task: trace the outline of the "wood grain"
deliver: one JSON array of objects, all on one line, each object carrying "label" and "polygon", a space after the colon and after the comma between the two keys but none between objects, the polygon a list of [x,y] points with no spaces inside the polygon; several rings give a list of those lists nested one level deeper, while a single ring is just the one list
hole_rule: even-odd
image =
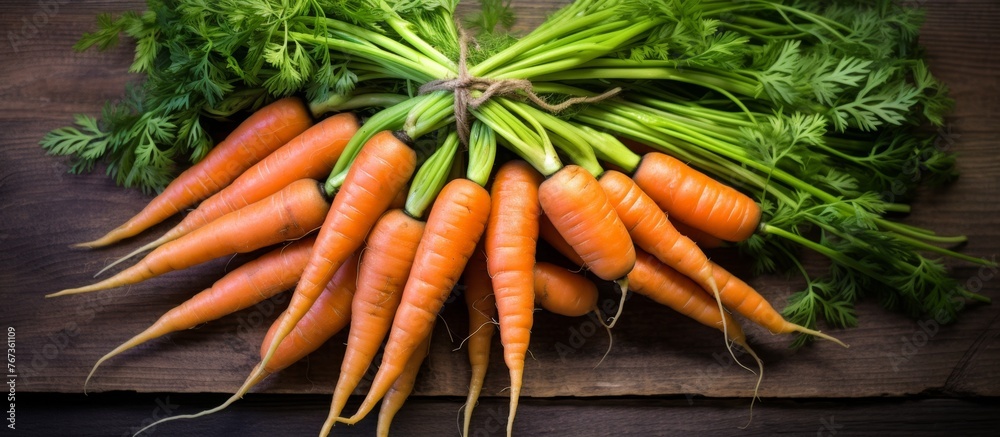
[{"label": "wood grain", "polygon": [[[583,399],[522,399],[514,429],[514,435],[551,436],[660,436],[679,435],[756,437],[776,435],[897,435],[901,436],[942,435],[954,430],[953,424],[962,423],[962,436],[995,435],[1000,419],[995,413],[1000,404],[993,400],[923,399],[859,400],[849,403],[826,400],[770,400],[756,405],[753,419],[745,429],[748,419],[747,403],[742,400],[714,399],[677,399],[631,397]],[[195,412],[211,407],[224,400],[224,396],[214,395],[197,398],[172,394],[139,394],[112,393],[86,397],[79,395],[32,395],[25,401],[36,407],[24,414],[25,432],[32,435],[59,435],[86,436],[129,435],[152,418]],[[244,436],[313,435],[324,419],[328,408],[328,397],[313,395],[261,395],[248,396],[225,411],[196,420],[170,422],[157,427],[152,435],[237,435]],[[396,417],[391,428],[395,435],[443,436],[458,435],[458,419],[461,400],[453,398],[411,398]],[[487,398],[476,408],[470,430],[471,437],[504,436],[507,405],[503,398]],[[364,421],[354,426],[339,425],[332,430],[336,436],[375,436],[375,421]],[[360,399],[347,404],[348,410],[357,409]],[[50,417],[60,417],[60,421],[44,420]]]},{"label": "wood grain", "polygon": [[[99,12],[143,9],[142,1],[53,2],[55,9],[44,9],[36,1],[5,5],[0,28],[7,39],[0,43],[0,159],[0,296],[3,323],[17,331],[18,392],[81,393],[84,378],[96,359],[249,256],[220,260],[124,289],[46,300],[41,295],[87,282],[107,262],[150,240],[177,221],[168,222],[124,245],[93,252],[70,250],[67,245],[96,237],[131,216],[149,200],[140,192],[120,189],[101,173],[69,176],[65,160],[46,155],[36,142],[49,130],[69,124],[76,113],[98,114],[103,101],[121,96],[132,54],[128,43],[107,52],[72,52],[71,46]],[[592,434],[597,420],[593,414],[636,414],[612,417],[607,423],[687,423],[707,423],[710,416],[727,419],[710,432],[725,434],[742,419],[744,402],[713,404],[702,419],[688,418],[675,401],[622,399],[612,398],[596,404],[564,397],[675,396],[748,398],[755,378],[731,362],[718,335],[638,297],[629,299],[608,358],[594,368],[607,346],[606,334],[587,318],[572,319],[540,313],[534,330],[523,395],[531,398],[517,425],[527,431]],[[860,327],[833,333],[851,345],[847,350],[825,342],[790,351],[788,338],[748,328],[751,341],[767,365],[760,396],[771,399],[930,396],[1000,396],[1000,306],[970,306],[956,325],[939,326],[931,320],[911,320],[864,301],[859,308]],[[944,189],[923,190],[906,222],[947,233],[971,236],[962,252],[995,260],[1000,252],[1000,221],[995,194],[1000,180],[997,140],[1000,136],[1000,60],[995,49],[1000,43],[1000,5],[990,1],[926,1],[927,20],[922,36],[933,72],[949,85],[957,107],[939,135],[959,156],[960,180]],[[150,343],[106,363],[92,381],[89,390],[169,393],[174,402],[200,392],[225,393],[235,389],[256,361],[258,345],[267,327],[287,302],[284,295],[215,322]],[[438,324],[432,353],[415,390],[419,397],[464,397],[468,375],[464,349],[455,351],[466,331],[461,305],[449,304],[442,315],[447,324]],[[276,394],[330,394],[346,337],[342,333],[313,355],[262,385],[258,391]],[[916,401],[879,419],[872,410],[858,415],[869,423],[898,425],[890,415],[933,412],[924,418],[974,418],[991,407],[959,401]],[[750,277],[737,255],[721,250],[712,257],[745,277],[777,303],[802,284],[777,277]],[[458,403],[452,398],[428,398],[417,402],[405,421],[421,430],[417,417],[434,414],[433,431],[451,432]],[[1000,300],[998,271],[952,262],[955,278],[989,297]],[[502,406],[506,384],[500,354],[494,354],[484,393],[488,406]],[[516,1],[522,30],[529,28],[564,1]],[[778,423],[764,408],[750,433],[765,433],[764,424],[813,433],[820,418]],[[580,420],[577,428],[544,428],[550,415],[566,413]],[[245,417],[286,402],[274,396],[237,417]],[[83,402],[67,401],[67,411],[82,422],[87,407]],[[307,420],[319,420],[326,407],[312,405]],[[831,408],[850,412],[854,402],[833,403]],[[229,420],[220,429],[245,429]],[[638,426],[636,434],[663,430]]]}]

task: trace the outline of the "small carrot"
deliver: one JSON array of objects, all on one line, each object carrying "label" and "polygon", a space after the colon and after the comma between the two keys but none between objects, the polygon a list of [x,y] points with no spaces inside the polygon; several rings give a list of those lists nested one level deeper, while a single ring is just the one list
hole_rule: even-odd
[{"label": "small carrot", "polygon": [[287,310],[279,320],[275,339],[261,364],[265,366],[281,341],[304,315],[337,270],[363,243],[371,228],[382,215],[412,175],[416,166],[416,152],[394,132],[382,131],[367,141],[348,171],[344,183],[336,196],[317,237],[313,253],[293,294]]},{"label": "small carrot", "polygon": [[611,350],[613,339],[611,332],[612,327],[605,322],[597,305],[598,297],[598,291],[597,286],[583,275],[553,264],[545,262],[537,262],[533,269],[534,278],[535,303],[550,312],[569,317],[579,317],[589,313],[594,315],[599,323],[607,330],[609,340],[608,349],[596,365],[600,365]]},{"label": "small carrot", "polygon": [[426,224],[411,217],[401,210],[395,209],[384,214],[374,226],[369,234],[360,265],[358,276],[358,287],[352,307],[353,317],[343,360],[331,403],[330,411],[320,435],[327,435],[353,392],[369,367],[390,328],[391,323],[401,299],[402,291],[412,266],[417,247]]},{"label": "small carrot", "polygon": [[469,390],[464,408],[463,437],[468,436],[472,415],[483,387],[489,364],[492,338],[496,330],[494,320],[497,314],[496,303],[491,280],[487,267],[484,249],[478,248],[474,253],[463,274],[463,281],[466,287],[464,295],[469,317],[468,355],[471,371]]},{"label": "small carrot", "polygon": [[184,236],[157,248],[136,264],[103,281],[84,287],[63,290],[46,296],[50,297],[88,292],[137,283],[162,274],[196,265],[222,256],[253,251],[273,244],[300,238],[319,227],[330,206],[329,200],[324,193],[319,182],[313,179],[302,179],[292,183],[277,193],[244,208],[228,214]]},{"label": "small carrot", "polygon": [[659,152],[653,152],[642,155],[642,160],[632,176],[638,185],[669,215],[677,218],[681,221],[726,241],[743,241],[757,230],[761,215],[760,207],[754,200],[733,188],[714,179],[694,169],[675,158]]},{"label": "small carrot", "polygon": [[569,317],[577,317],[592,313],[597,313],[598,291],[597,286],[583,275],[575,273],[562,267],[546,262],[538,261],[533,268],[535,303],[545,309],[553,313]]},{"label": "small carrot", "polygon": [[538,238],[538,217],[541,211],[538,196],[539,186],[545,178],[526,162],[517,160],[505,163],[498,170],[493,183],[491,195],[492,203],[490,215],[485,234],[485,246],[488,270],[492,281],[498,314],[500,337],[503,345],[504,359],[510,375],[510,403],[507,433],[511,434],[523,379],[524,363],[528,348],[533,321],[534,299],[534,285],[533,268],[535,264],[536,242]]},{"label": "small carrot", "polygon": [[217,281],[212,286],[164,314],[151,326],[99,359],[85,381],[84,387],[101,364],[112,357],[143,343],[170,333],[195,327],[256,304],[294,286],[299,278],[312,249],[314,237],[306,237],[296,242],[273,250],[236,268]]},{"label": "small carrot", "polygon": [[401,409],[414,387],[416,378],[423,363],[429,352],[431,336],[427,336],[408,361],[403,371],[383,398],[377,422],[376,435],[380,437],[388,437],[391,423],[397,412]]},{"label": "small carrot", "polygon": [[[146,430],[172,420],[197,418],[221,411],[242,397],[269,375],[280,371],[290,366],[316,350],[348,324],[351,316],[351,302],[354,295],[357,278],[358,257],[355,255],[345,262],[324,289],[311,308],[299,321],[292,332],[284,338],[266,366],[257,365],[234,395],[217,407],[194,414],[173,416],[157,421],[136,432],[135,436]],[[271,326],[262,343],[260,352],[262,357],[271,349],[278,327],[279,318]]]},{"label": "small carrot", "polygon": [[558,171],[543,182],[539,189],[539,198],[542,210],[562,236],[582,259],[586,267],[599,277],[606,280],[613,281],[624,278],[634,265],[635,257],[635,250],[626,228],[621,221],[595,177],[581,167],[571,164]]},{"label": "small carrot", "polygon": [[157,196],[135,216],[97,240],[76,244],[76,247],[94,248],[108,245],[137,234],[211,195],[230,183],[248,168],[307,129],[312,123],[311,115],[300,98],[288,97],[274,102],[256,111],[241,124],[199,162],[180,174]]},{"label": "small carrot", "polygon": [[349,140],[358,129],[358,118],[351,113],[342,113],[325,119],[311,127],[242,173],[230,184],[203,201],[178,224],[157,239],[137,249],[105,267],[98,274],[133,256],[155,248],[177,238],[222,216],[271,195],[295,180],[306,178],[318,179],[328,174]]},{"label": "small carrot", "polygon": [[481,186],[467,179],[456,179],[446,184],[434,202],[410,272],[383,354],[383,359],[368,394],[356,414],[349,418],[337,418],[343,422],[353,424],[362,419],[384,395],[402,371],[405,364],[424,338],[429,335],[435,320],[447,297],[457,282],[484,231],[490,210],[490,200],[488,192]]}]

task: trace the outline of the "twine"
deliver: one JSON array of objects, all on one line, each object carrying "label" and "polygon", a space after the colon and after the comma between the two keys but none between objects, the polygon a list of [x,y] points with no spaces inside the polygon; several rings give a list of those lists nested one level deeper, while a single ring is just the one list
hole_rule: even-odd
[{"label": "twine", "polygon": [[[529,100],[540,108],[552,113],[558,113],[576,104],[597,102],[611,97],[620,92],[620,88],[614,88],[599,95],[586,97],[579,96],[570,98],[558,104],[548,103],[534,92],[531,81],[524,79],[497,79],[470,76],[467,65],[467,52],[471,38],[462,27],[458,25],[459,37],[459,56],[457,77],[450,79],[439,79],[428,82],[420,87],[418,93],[424,94],[440,90],[452,91],[454,95],[454,110],[457,134],[462,143],[467,146],[471,125],[470,111],[474,110],[494,96],[510,96],[522,93]],[[478,97],[473,98],[470,93],[474,90],[482,92]]]}]

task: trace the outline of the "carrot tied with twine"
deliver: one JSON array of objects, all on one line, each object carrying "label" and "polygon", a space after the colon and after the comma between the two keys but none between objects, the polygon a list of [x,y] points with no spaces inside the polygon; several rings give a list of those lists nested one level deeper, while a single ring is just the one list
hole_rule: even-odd
[{"label": "carrot tied with twine", "polygon": [[[576,104],[597,102],[612,97],[620,92],[622,88],[616,87],[596,96],[579,96],[570,98],[558,104],[551,104],[534,92],[532,83],[528,80],[511,78],[501,79],[471,76],[467,67],[468,46],[472,39],[462,27],[456,23],[459,33],[459,55],[457,76],[450,79],[438,79],[426,83],[418,89],[420,95],[442,90],[451,91],[454,95],[454,111],[456,123],[456,130],[463,145],[468,146],[471,122],[468,116],[470,110],[474,110],[494,96],[510,96],[521,92],[533,103],[542,109],[552,113],[558,113]],[[472,97],[471,92],[475,90],[482,93],[476,97]]]}]

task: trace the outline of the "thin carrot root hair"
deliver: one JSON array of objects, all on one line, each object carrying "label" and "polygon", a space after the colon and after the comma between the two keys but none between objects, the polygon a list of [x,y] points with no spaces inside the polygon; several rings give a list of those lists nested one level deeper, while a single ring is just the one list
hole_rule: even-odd
[{"label": "thin carrot root hair", "polygon": [[[749,409],[749,415],[747,423],[739,428],[746,429],[752,421],[753,415],[753,409],[755,402],[758,398],[759,389],[762,382],[764,370],[763,363],[759,356],[757,354],[749,345],[747,341],[743,338],[732,341],[745,350],[756,361],[759,372],[750,371],[757,374],[757,381],[756,381]],[[741,364],[741,366],[746,367]]]},{"label": "thin carrot root hair", "polygon": [[830,335],[817,330],[815,330],[790,322],[786,322],[788,330],[792,332],[796,332],[813,336],[833,342],[845,348],[849,348],[849,345],[838,339]]},{"label": "thin carrot root hair", "polygon": [[[605,328],[609,338],[609,344],[607,349],[598,362],[593,368],[595,369],[602,364],[605,359],[609,354],[612,348],[613,344],[613,336],[611,330],[613,326],[606,323],[605,322],[599,308],[595,307],[593,310],[593,313],[597,319],[600,324]],[[620,308],[619,311],[620,314]]]},{"label": "thin carrot root hair", "polygon": [[620,302],[617,310],[615,316],[611,318],[610,324],[605,324],[605,327],[609,330],[615,326],[619,318],[623,311],[624,306],[627,295],[628,287],[628,280],[627,275],[615,281],[616,284],[621,292]]},{"label": "thin carrot root hair", "polygon": [[257,365],[239,389],[228,399],[218,406],[198,413],[173,416],[158,420],[144,427],[135,433],[133,437],[143,433],[145,431],[169,421],[185,419],[195,419],[219,412],[231,405],[240,399],[270,374],[269,372],[259,365]]}]

